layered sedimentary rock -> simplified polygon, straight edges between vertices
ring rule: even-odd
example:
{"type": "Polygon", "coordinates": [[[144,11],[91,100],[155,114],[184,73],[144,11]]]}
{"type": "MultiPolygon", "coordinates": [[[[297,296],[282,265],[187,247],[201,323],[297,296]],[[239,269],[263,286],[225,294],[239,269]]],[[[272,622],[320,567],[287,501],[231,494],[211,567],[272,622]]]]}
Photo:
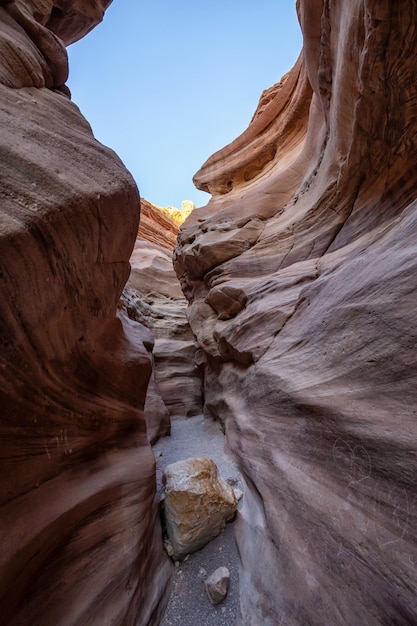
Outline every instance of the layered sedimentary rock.
{"type": "Polygon", "coordinates": [[[149,416],[148,421],[157,421],[156,428],[151,427],[153,441],[156,436],[169,432],[167,415],[173,417],[187,417],[200,414],[202,410],[201,374],[196,363],[196,343],[186,316],[187,304],[172,266],[173,237],[175,242],[179,228],[170,218],[149,202],[141,200],[141,224],[133,252],[130,260],[132,269],[123,297],[129,316],[149,328],[154,338],[153,356],[155,364],[155,382],[154,393],[148,393],[147,403],[152,402],[152,406],[146,406],[145,414],[149,416]],[[142,228],[142,215],[146,217],[145,226],[142,228]]]}
{"type": "Polygon", "coordinates": [[[141,213],[138,235],[138,239],[145,240],[158,246],[172,251],[176,243],[178,232],[178,226],[169,215],[165,214],[150,202],[141,197],[140,206],[140,215],[141,213]]]}
{"type": "Polygon", "coordinates": [[[76,40],[100,20],[109,1],[30,1],[0,2],[0,285],[0,430],[1,442],[0,483],[0,623],[9,625],[108,624],[158,624],[171,567],[162,550],[155,486],[155,462],[148,440],[143,408],[151,371],[149,330],[132,321],[116,307],[130,270],[129,260],[138,228],[138,193],[133,180],[115,154],[98,143],[75,104],[62,94],[68,70],[64,44],[76,40]]]}
{"type": "Polygon", "coordinates": [[[206,407],[224,422],[228,443],[248,484],[238,532],[242,584],[240,625],[365,624],[372,626],[417,623],[416,460],[416,306],[417,166],[416,2],[300,0],[297,7],[304,39],[304,50],[294,69],[277,85],[264,93],[251,124],[242,136],[209,159],[195,177],[196,184],[214,195],[208,206],[193,212],[183,227],[176,253],[176,270],[190,303],[189,319],[206,360],[206,407]]]}

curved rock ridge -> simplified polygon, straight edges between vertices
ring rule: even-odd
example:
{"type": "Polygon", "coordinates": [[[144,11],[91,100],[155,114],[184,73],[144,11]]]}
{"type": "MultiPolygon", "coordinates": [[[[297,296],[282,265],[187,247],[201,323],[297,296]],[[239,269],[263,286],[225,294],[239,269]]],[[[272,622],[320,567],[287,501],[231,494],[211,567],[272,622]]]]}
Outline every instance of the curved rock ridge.
{"type": "Polygon", "coordinates": [[[69,91],[65,84],[68,77],[68,61],[65,46],[78,40],[102,20],[105,10],[113,0],[28,0],[2,0],[0,4],[1,35],[0,40],[0,83],[12,88],[33,87],[46,87],[50,89],[61,90],[68,95],[69,91]]]}
{"type": "Polygon", "coordinates": [[[268,171],[278,162],[282,162],[283,154],[288,162],[292,153],[296,153],[305,135],[309,104],[311,97],[311,89],[301,55],[292,71],[284,76],[279,83],[264,91],[250,125],[246,131],[233,142],[211,157],[196,174],[193,179],[196,187],[214,195],[229,193],[232,189],[246,184],[263,172],[268,171]]]}
{"type": "Polygon", "coordinates": [[[66,80],[66,56],[63,45],[50,28],[68,43],[100,20],[107,2],[28,2],[18,1],[0,4],[0,285],[0,436],[2,441],[0,467],[0,622],[11,626],[27,624],[50,626],[68,624],[157,624],[163,610],[171,568],[163,552],[155,482],[155,460],[150,447],[143,410],[151,370],[149,330],[129,319],[117,305],[130,271],[129,259],[138,229],[138,191],[133,180],[115,153],[96,142],[87,123],[71,100],[54,90],[66,80]]]}
{"type": "Polygon", "coordinates": [[[304,41],[302,57],[282,82],[264,94],[247,132],[209,159],[194,179],[198,186],[214,194],[208,205],[193,212],[183,226],[174,257],[176,270],[189,303],[189,319],[204,356],[206,409],[223,422],[228,443],[248,484],[238,527],[238,541],[241,558],[241,607],[239,625],[366,624],[372,626],[417,624],[416,458],[416,306],[417,164],[416,1],[360,0],[300,0],[297,5],[304,41]]]}

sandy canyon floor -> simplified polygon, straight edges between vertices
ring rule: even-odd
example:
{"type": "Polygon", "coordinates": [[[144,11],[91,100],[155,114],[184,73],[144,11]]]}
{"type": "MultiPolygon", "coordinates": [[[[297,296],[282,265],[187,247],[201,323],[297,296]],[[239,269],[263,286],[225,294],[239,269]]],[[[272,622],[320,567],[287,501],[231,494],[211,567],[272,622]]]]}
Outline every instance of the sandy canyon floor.
{"type": "MultiPolygon", "coordinates": [[[[199,551],[188,556],[185,560],[176,563],[170,600],[161,626],[234,626],[237,617],[239,588],[238,557],[232,522],[228,524],[225,531],[199,551]],[[226,566],[230,572],[230,583],[228,595],[218,606],[212,606],[207,597],[204,587],[204,579],[220,566],[226,566]]],[[[242,483],[237,467],[224,450],[225,439],[219,423],[200,415],[189,419],[173,420],[172,425],[171,436],[163,438],[157,442],[153,448],[157,459],[157,472],[158,490],[162,489],[162,475],[165,467],[173,462],[192,457],[208,457],[214,460],[218,467],[220,476],[225,479],[232,478],[237,480],[235,487],[242,489],[242,483]]]]}

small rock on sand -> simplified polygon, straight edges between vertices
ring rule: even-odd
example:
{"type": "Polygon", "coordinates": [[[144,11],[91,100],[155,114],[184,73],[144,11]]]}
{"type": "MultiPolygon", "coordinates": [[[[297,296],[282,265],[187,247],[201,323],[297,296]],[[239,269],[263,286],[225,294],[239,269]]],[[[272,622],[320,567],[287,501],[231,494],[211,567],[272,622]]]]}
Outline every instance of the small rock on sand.
{"type": "Polygon", "coordinates": [[[221,602],[226,596],[228,591],[230,578],[229,570],[225,567],[221,566],[212,573],[205,581],[205,589],[210,602],[215,605],[221,602]]]}

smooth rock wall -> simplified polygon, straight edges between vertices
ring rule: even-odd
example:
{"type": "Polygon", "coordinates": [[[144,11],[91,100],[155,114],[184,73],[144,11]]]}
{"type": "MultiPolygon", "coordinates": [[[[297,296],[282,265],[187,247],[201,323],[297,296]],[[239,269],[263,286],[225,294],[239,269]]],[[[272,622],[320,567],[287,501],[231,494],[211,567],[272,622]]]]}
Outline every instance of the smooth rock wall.
{"type": "Polygon", "coordinates": [[[208,206],[194,211],[182,228],[174,264],[190,306],[189,318],[206,363],[205,405],[225,426],[228,444],[248,484],[238,524],[238,541],[241,558],[241,625],[413,625],[417,623],[417,517],[416,394],[417,370],[415,316],[416,305],[417,163],[416,2],[360,0],[300,0],[297,5],[305,45],[299,61],[280,83],[264,93],[250,126],[238,139],[209,159],[195,177],[196,184],[214,195],[208,206]]]}
{"type": "Polygon", "coordinates": [[[0,4],[0,393],[0,622],[9,626],[32,625],[45,626],[95,624],[143,625],[158,624],[166,599],[171,567],[163,552],[155,487],[155,463],[148,439],[143,409],[151,370],[148,330],[117,310],[119,298],[130,271],[129,260],[138,228],[138,192],[133,180],[115,154],[95,141],[89,125],[76,107],[63,93],[68,70],[64,44],[76,40],[100,20],[109,2],[68,0],[59,2],[18,0],[0,4]]]}

